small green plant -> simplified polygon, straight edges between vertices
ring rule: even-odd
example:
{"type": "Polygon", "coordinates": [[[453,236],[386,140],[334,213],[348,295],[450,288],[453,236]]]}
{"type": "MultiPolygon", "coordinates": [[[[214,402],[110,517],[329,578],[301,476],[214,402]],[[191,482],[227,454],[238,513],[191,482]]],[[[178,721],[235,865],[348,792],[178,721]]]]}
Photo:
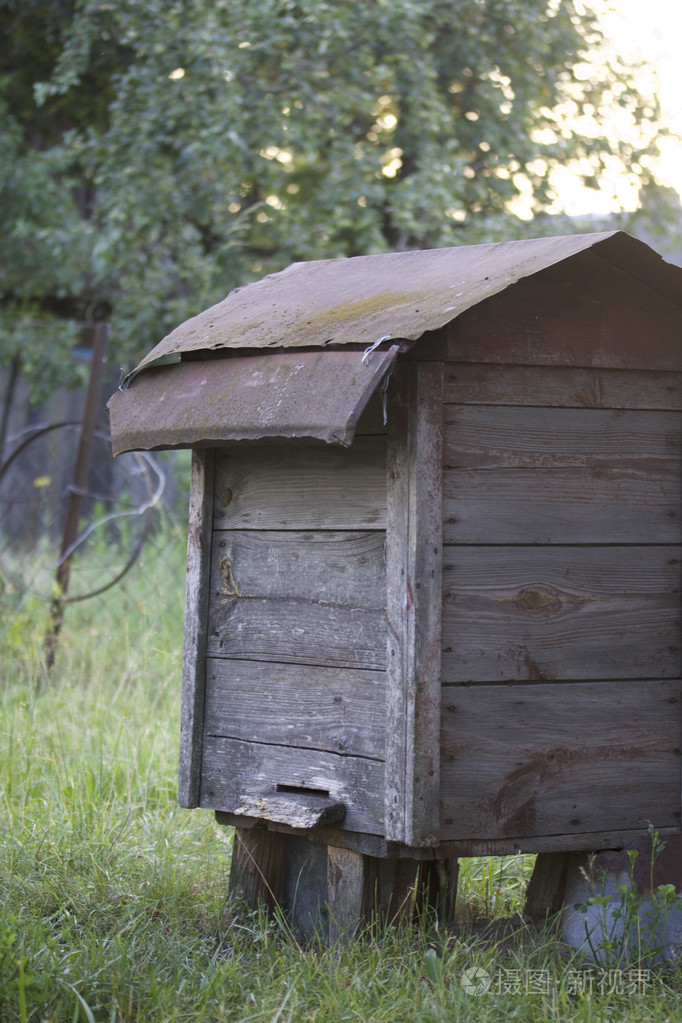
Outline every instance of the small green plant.
{"type": "MultiPolygon", "coordinates": [[[[666,931],[670,915],[675,910],[682,910],[682,894],[678,894],[673,884],[654,885],[654,864],[666,845],[650,823],[648,829],[652,847],[649,872],[649,907],[644,909],[642,896],[635,881],[635,867],[639,854],[637,850],[628,850],[628,881],[616,886],[614,891],[607,891],[607,876],[604,870],[596,880],[602,888],[584,903],[575,905],[575,909],[585,915],[584,927],[587,945],[596,964],[612,967],[649,967],[664,957],[666,931]]],[[[590,886],[595,883],[594,854],[588,861],[588,869],[581,872],[590,886]]]]}
{"type": "Polygon", "coordinates": [[[24,1023],[27,1018],[26,988],[30,985],[32,978],[26,972],[26,959],[22,957],[17,948],[17,935],[15,927],[7,923],[0,930],[0,1004],[5,1001],[10,993],[16,993],[21,1021],[24,1023]]]}
{"type": "MultiPolygon", "coordinates": [[[[0,664],[13,666],[13,674],[23,676],[27,681],[35,676],[35,666],[40,657],[45,633],[47,619],[46,604],[31,594],[21,593],[12,583],[0,578],[0,664]]],[[[38,673],[38,684],[43,673],[38,673]]]]}

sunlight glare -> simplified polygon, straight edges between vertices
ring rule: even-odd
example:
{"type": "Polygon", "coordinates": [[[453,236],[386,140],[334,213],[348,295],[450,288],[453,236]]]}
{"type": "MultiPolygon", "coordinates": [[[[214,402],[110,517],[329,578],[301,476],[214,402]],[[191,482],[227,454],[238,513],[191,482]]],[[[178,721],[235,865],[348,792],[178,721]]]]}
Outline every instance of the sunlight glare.
{"type": "MultiPolygon", "coordinates": [[[[650,65],[637,79],[644,96],[658,91],[664,127],[670,132],[670,137],[660,139],[661,156],[655,167],[659,179],[682,194],[682,91],[679,85],[679,67],[682,48],[682,3],[678,0],[615,0],[604,5],[606,10],[602,17],[606,36],[611,42],[611,49],[626,65],[645,60],[650,65]]],[[[602,215],[613,212],[634,210],[637,203],[637,167],[628,175],[623,175],[614,167],[602,175],[602,186],[599,190],[582,186],[566,166],[554,172],[553,182],[559,198],[552,212],[562,211],[574,216],[589,214],[602,215]]],[[[614,103],[606,125],[618,136],[632,135],[632,129],[618,104],[614,103]]],[[[592,119],[591,112],[583,111],[577,115],[582,128],[589,136],[592,119]]]]}

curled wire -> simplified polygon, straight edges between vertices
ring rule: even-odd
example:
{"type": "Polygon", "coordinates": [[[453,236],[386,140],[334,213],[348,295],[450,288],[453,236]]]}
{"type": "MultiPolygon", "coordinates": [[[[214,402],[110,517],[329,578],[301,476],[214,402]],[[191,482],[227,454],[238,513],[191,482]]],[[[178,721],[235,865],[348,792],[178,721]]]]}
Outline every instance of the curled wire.
{"type": "Polygon", "coordinates": [[[389,333],[379,338],[364,350],[361,361],[364,366],[368,365],[369,356],[384,342],[392,338],[392,334],[389,333]]]}
{"type": "MultiPolygon", "coordinates": [[[[152,517],[148,514],[159,502],[165,489],[166,476],[155,460],[147,452],[136,452],[135,457],[142,466],[137,472],[145,473],[149,498],[133,508],[112,512],[89,525],[63,553],[50,572],[55,572],[97,528],[114,520],[131,516],[145,515],[144,525],[122,569],[109,581],[96,589],[77,595],[64,595],[61,599],[65,604],[79,602],[101,594],[115,586],[129,571],[137,559],[148,536],[152,517]],[[156,476],[156,484],[153,490],[149,475],[150,471],[156,476]]],[[[0,466],[0,483],[11,465],[31,442],[48,432],[66,427],[80,427],[81,423],[75,419],[49,424],[42,424],[29,428],[20,443],[0,466]]],[[[35,596],[44,601],[53,601],[54,594],[45,594],[26,584],[4,565],[0,563],[2,574],[20,591],[35,596]]],[[[108,434],[98,429],[94,435],[108,442],[108,434]]]]}

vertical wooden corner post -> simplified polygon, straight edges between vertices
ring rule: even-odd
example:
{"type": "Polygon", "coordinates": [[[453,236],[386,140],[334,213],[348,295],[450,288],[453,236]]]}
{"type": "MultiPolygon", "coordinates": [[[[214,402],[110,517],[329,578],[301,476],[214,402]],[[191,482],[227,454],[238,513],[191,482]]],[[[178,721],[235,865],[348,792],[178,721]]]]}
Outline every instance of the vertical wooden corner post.
{"type": "Polygon", "coordinates": [[[442,552],[443,391],[443,363],[429,362],[397,365],[389,392],[387,476],[387,708],[386,731],[386,839],[419,848],[437,844],[439,829],[440,777],[442,552]]]}
{"type": "Polygon", "coordinates": [[[205,693],[206,651],[209,601],[211,537],[213,514],[214,476],[214,450],[193,449],[192,456],[188,533],[182,697],[178,797],[179,806],[193,808],[199,806],[205,693]]]}
{"type": "Polygon", "coordinates": [[[46,667],[50,670],[54,665],[58,638],[63,622],[65,605],[68,592],[74,550],[78,540],[79,526],[91,462],[94,437],[101,395],[104,372],[107,359],[109,335],[109,323],[97,323],[94,328],[92,360],[79,436],[79,443],[69,496],[69,500],[56,575],[56,595],[52,601],[50,611],[50,622],[44,642],[46,667]]]}

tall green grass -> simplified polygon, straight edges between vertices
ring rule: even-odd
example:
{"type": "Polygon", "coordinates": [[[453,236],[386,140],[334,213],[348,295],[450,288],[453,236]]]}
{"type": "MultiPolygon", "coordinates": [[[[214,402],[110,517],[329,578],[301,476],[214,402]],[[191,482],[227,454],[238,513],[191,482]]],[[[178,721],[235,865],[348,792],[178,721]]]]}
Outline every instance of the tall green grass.
{"type": "Polygon", "coordinates": [[[181,1021],[322,1021],[501,1020],[676,1020],[682,1017],[679,982],[673,971],[652,976],[644,991],[572,993],[571,972],[583,968],[548,932],[535,932],[512,920],[512,938],[477,936],[465,924],[477,916],[498,917],[520,912],[530,858],[463,861],[460,888],[464,929],[453,935],[428,918],[416,927],[369,931],[347,947],[329,949],[321,941],[302,945],[284,928],[255,914],[237,913],[226,898],[230,838],[207,811],[179,811],[175,801],[184,573],[184,534],[168,529],[161,543],[152,545],[140,569],[146,585],[153,575],[164,600],[136,596],[134,586],[109,597],[121,606],[92,605],[89,619],[65,622],[55,668],[48,677],[40,660],[45,610],[26,602],[1,637],[0,746],[0,1020],[117,1023],[181,1021]],[[486,969],[491,986],[484,994],[468,994],[462,982],[465,970],[486,969]]]}

